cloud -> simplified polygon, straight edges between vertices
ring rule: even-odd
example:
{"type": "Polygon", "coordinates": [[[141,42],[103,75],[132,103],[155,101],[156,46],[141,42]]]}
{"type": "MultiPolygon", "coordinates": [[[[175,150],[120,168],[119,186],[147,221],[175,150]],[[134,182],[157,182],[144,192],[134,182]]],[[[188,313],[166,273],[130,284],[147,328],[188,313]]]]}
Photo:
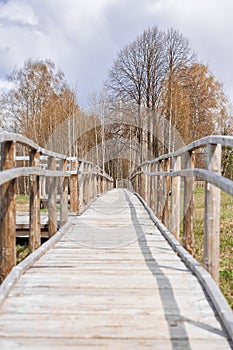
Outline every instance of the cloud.
{"type": "Polygon", "coordinates": [[[233,10],[233,0],[126,0],[88,0],[82,1],[70,0],[22,0],[0,1],[0,78],[4,79],[16,66],[21,67],[26,58],[51,58],[64,72],[70,85],[78,85],[78,92],[80,103],[84,105],[88,103],[88,96],[92,91],[101,87],[102,82],[106,79],[107,73],[118,51],[131,40],[132,40],[146,28],[153,25],[157,25],[162,29],[173,27],[180,30],[190,41],[192,47],[202,61],[209,64],[219,80],[225,82],[227,92],[233,96],[232,67],[231,58],[233,54],[233,27],[231,17],[233,10]]]}

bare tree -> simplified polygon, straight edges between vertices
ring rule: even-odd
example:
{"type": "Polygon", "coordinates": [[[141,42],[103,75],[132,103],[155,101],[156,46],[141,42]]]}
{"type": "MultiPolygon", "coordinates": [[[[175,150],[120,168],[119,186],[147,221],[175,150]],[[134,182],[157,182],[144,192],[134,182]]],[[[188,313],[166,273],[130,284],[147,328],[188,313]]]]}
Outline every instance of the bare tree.
{"type": "Polygon", "coordinates": [[[184,67],[191,65],[194,56],[191,50],[188,40],[178,31],[171,29],[166,33],[161,31],[155,26],[145,30],[142,34],[120,51],[110,71],[107,86],[111,94],[116,98],[120,98],[127,101],[132,100],[138,104],[138,110],[139,128],[137,132],[140,144],[148,144],[148,154],[152,148],[155,156],[159,154],[160,145],[155,140],[160,138],[158,133],[162,133],[164,136],[163,146],[169,151],[171,150],[172,136],[172,114],[173,82],[175,74],[184,67]],[[162,106],[163,114],[169,122],[169,129],[161,128],[161,124],[156,117],[161,111],[162,106]],[[154,117],[150,114],[150,118],[144,120],[141,111],[142,105],[155,112],[154,117]],[[145,125],[151,131],[145,134],[145,125]],[[152,135],[156,135],[155,139],[152,135]]]}
{"type": "Polygon", "coordinates": [[[109,73],[109,79],[107,83],[108,90],[117,98],[121,98],[125,101],[133,100],[139,105],[144,106],[148,108],[155,109],[157,103],[159,98],[161,87],[161,83],[164,77],[164,60],[163,33],[158,30],[157,26],[155,26],[146,30],[133,41],[127,45],[119,52],[115,61],[109,73]]]}

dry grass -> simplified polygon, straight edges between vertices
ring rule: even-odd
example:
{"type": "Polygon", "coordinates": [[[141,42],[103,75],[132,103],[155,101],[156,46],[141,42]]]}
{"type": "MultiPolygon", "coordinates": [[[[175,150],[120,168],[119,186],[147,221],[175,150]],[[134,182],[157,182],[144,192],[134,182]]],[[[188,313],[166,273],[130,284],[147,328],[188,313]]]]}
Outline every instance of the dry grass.
{"type": "Polygon", "coordinates": [[[29,196],[23,195],[17,195],[16,198],[16,211],[21,212],[28,212],[29,210],[29,196]]]}

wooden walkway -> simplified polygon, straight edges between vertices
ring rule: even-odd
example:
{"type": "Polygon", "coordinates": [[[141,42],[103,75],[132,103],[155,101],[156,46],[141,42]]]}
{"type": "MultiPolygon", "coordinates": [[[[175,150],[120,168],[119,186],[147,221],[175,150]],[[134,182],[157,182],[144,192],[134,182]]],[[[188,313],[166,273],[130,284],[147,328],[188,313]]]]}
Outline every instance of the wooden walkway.
{"type": "Polygon", "coordinates": [[[28,268],[12,288],[0,311],[0,349],[99,349],[186,349],[212,349],[230,349],[231,345],[208,299],[196,278],[175,253],[153,223],[144,207],[135,195],[125,190],[118,189],[101,196],[80,216],[74,218],[68,229],[58,242],[28,268]]]}

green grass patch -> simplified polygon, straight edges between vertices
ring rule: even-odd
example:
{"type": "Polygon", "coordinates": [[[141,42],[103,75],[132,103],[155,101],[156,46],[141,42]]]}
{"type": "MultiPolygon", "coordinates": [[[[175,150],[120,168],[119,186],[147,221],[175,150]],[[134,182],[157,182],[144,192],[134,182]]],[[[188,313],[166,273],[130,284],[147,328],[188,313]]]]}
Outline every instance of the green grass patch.
{"type": "Polygon", "coordinates": [[[16,263],[18,264],[20,262],[30,254],[30,252],[29,245],[23,245],[17,244],[16,247],[16,263]]]}

